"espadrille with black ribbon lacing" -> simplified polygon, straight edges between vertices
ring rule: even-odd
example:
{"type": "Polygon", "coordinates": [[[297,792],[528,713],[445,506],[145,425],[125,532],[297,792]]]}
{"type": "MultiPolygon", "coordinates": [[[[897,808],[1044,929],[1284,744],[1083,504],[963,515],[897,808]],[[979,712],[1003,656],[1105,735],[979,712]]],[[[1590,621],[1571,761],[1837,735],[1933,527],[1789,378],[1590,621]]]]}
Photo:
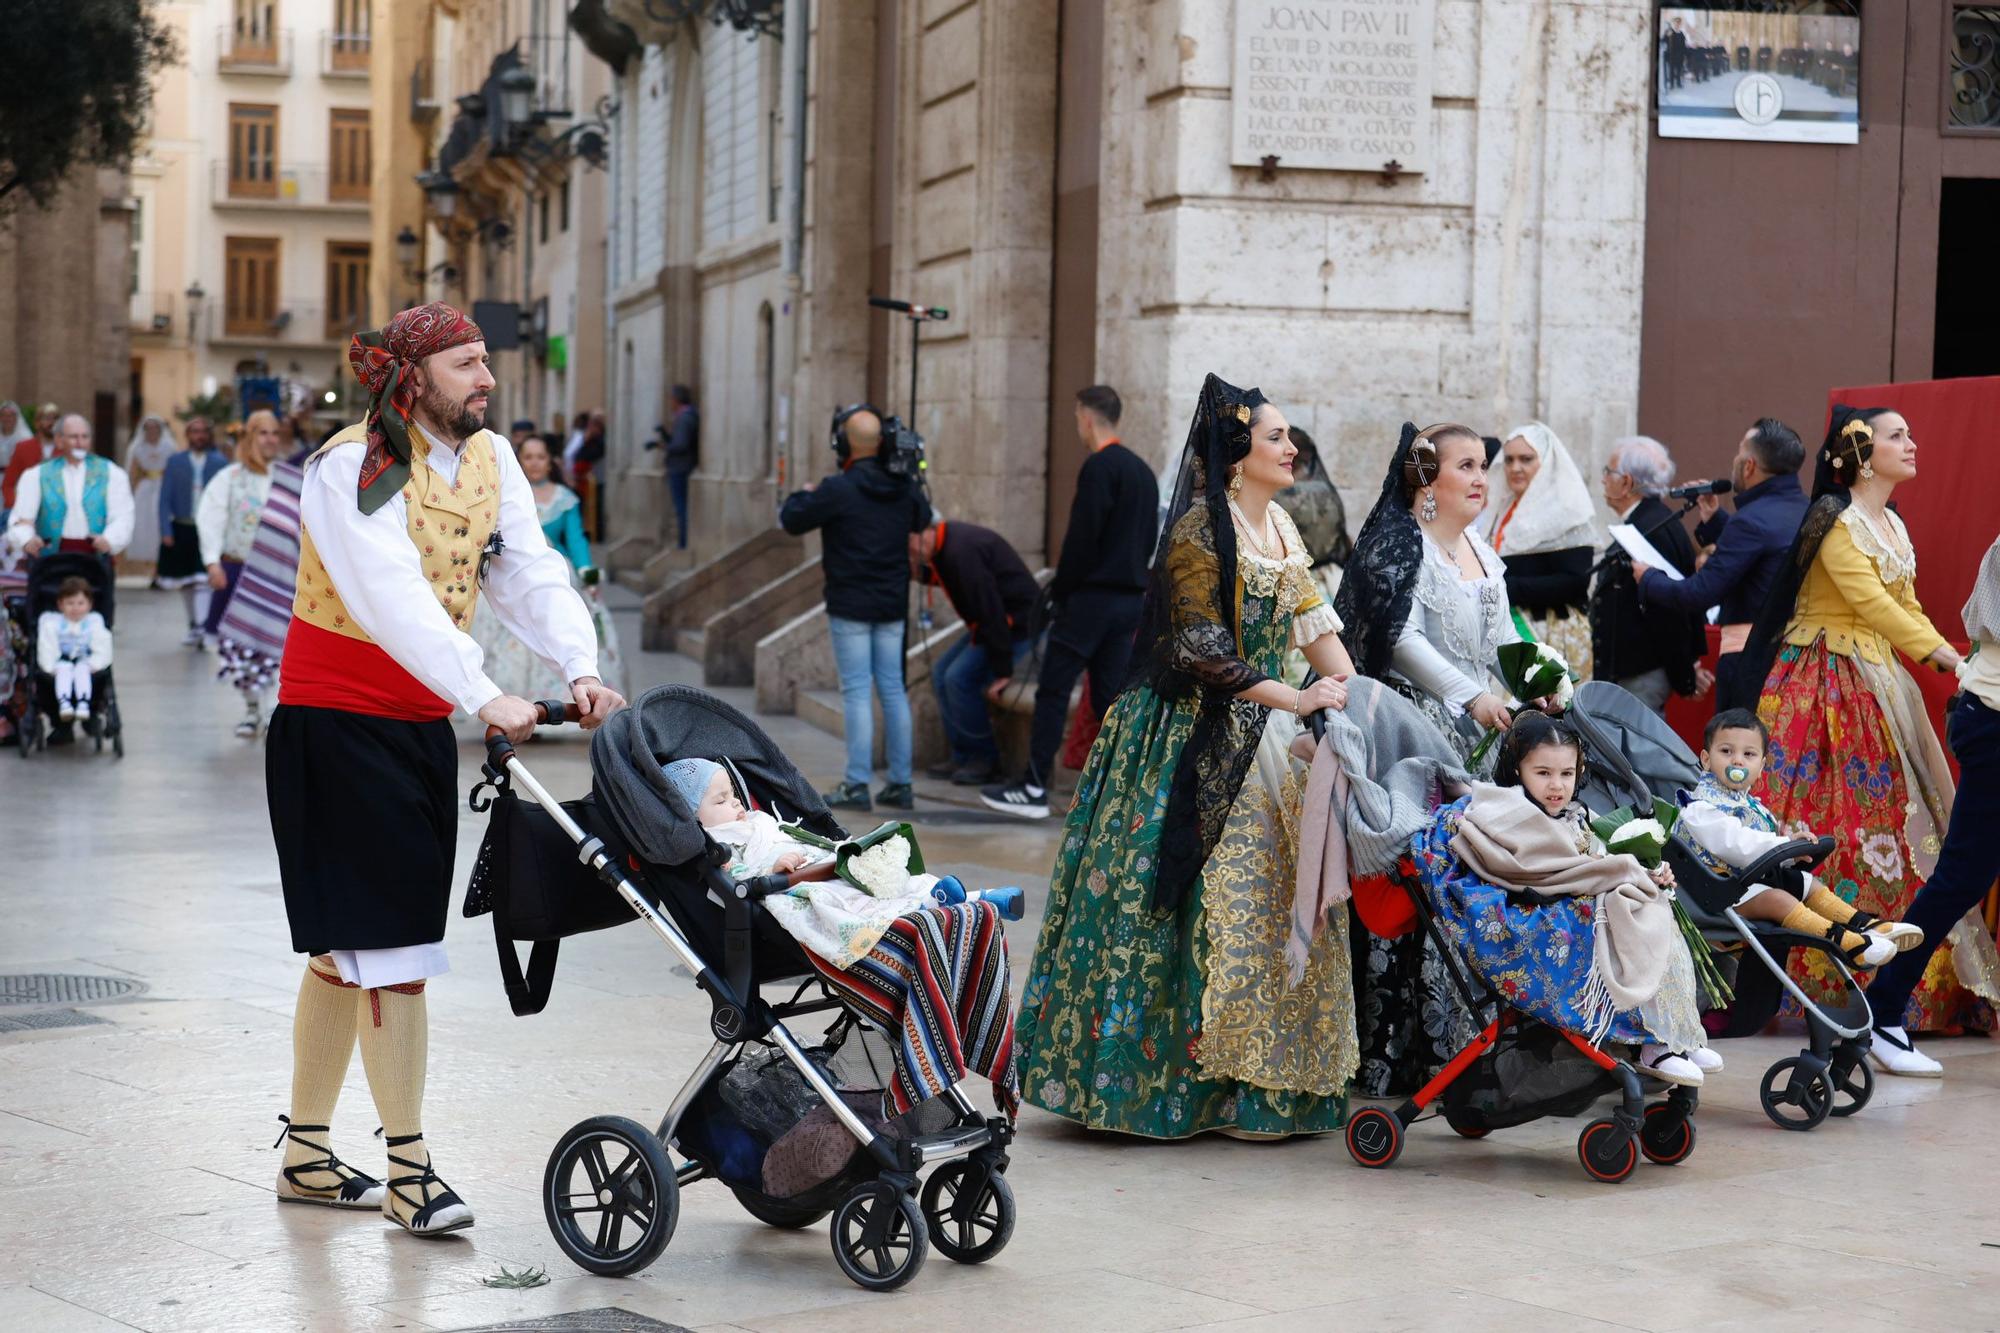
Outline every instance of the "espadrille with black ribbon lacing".
{"type": "Polygon", "coordinates": [[[323,1157],[281,1168],[275,1191],[280,1202],[300,1203],[356,1210],[374,1210],[383,1207],[387,1191],[382,1182],[350,1168],[334,1155],[329,1145],[302,1138],[302,1134],[329,1134],[330,1126],[296,1124],[281,1114],[285,1127],[273,1147],[284,1144],[288,1138],[304,1147],[324,1153],[323,1157]],[[331,1176],[333,1181],[323,1184],[305,1183],[301,1177],[310,1175],[331,1176]]]}
{"type": "Polygon", "coordinates": [[[383,1214],[416,1236],[439,1236],[469,1227],[475,1222],[472,1211],[436,1174],[425,1151],[425,1161],[418,1162],[397,1155],[392,1149],[423,1141],[423,1134],[386,1137],[389,1162],[418,1174],[389,1177],[381,1205],[383,1214]],[[416,1187],[417,1197],[413,1198],[403,1190],[404,1186],[416,1187]],[[406,1218],[398,1208],[399,1204],[410,1213],[406,1218]]]}

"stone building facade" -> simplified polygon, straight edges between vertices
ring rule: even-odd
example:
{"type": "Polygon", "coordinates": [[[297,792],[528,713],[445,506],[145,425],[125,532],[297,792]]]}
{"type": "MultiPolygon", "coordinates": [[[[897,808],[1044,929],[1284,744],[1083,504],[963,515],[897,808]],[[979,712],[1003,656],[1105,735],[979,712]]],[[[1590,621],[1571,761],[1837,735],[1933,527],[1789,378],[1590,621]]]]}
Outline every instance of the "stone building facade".
{"type": "Polygon", "coordinates": [[[1075,390],[1104,380],[1126,395],[1125,440],[1161,466],[1176,453],[1203,373],[1259,385],[1323,443],[1353,502],[1370,497],[1401,420],[1462,419],[1490,433],[1541,416],[1588,456],[1636,424],[1651,9],[1639,0],[1436,0],[1432,168],[1388,180],[1374,174],[1230,166],[1233,4],[1193,0],[869,0],[812,7],[806,56],[797,274],[786,270],[784,42],[702,23],[657,24],[641,0],[606,0],[647,47],[623,81],[614,125],[613,398],[629,426],[617,523],[636,554],[670,525],[644,439],[672,381],[694,384],[705,412],[696,554],[712,558],[767,528],[780,491],[830,469],[824,425],[835,406],[866,398],[910,418],[929,441],[932,490],[944,511],[996,527],[1034,560],[1058,541],[1080,452],[1068,420],[1075,390]],[[911,414],[909,324],[866,305],[871,293],[949,309],[951,319],[921,326],[916,411],[911,414]]]}

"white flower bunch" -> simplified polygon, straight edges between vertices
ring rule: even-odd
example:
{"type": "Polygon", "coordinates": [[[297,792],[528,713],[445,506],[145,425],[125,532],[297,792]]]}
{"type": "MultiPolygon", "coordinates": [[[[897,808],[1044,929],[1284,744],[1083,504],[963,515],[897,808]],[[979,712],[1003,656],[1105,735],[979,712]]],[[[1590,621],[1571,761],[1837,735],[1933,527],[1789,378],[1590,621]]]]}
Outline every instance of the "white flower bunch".
{"type": "Polygon", "coordinates": [[[875,897],[895,897],[903,893],[910,877],[909,867],[911,846],[907,838],[897,834],[872,847],[851,856],[845,861],[845,875],[858,886],[875,897]]]}
{"type": "Polygon", "coordinates": [[[1613,854],[1631,854],[1649,867],[1658,864],[1664,851],[1667,833],[1660,821],[1654,818],[1633,818],[1618,826],[1605,841],[1607,851],[1613,854]]]}

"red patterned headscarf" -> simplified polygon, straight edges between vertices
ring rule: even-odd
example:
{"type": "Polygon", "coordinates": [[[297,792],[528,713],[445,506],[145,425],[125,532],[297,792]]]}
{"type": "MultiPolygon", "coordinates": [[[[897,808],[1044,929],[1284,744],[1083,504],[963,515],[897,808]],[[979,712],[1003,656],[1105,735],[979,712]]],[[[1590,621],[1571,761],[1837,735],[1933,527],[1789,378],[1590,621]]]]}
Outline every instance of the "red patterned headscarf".
{"type": "Polygon", "coordinates": [[[478,326],[448,303],[436,302],[400,311],[384,328],[355,334],[348,350],[348,363],[371,398],[366,418],[367,448],[359,478],[358,501],[362,514],[373,514],[405,485],[410,476],[412,451],[408,425],[418,399],[411,372],[429,356],[484,338],[478,326]]]}

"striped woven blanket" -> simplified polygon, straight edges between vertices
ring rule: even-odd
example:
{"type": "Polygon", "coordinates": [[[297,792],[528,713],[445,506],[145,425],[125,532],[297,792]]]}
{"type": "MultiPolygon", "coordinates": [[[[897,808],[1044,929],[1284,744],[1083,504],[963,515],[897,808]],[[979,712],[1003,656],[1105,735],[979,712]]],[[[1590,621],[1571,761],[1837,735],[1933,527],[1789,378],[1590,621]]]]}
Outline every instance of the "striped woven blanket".
{"type": "Polygon", "coordinates": [[[295,463],[276,463],[271,468],[272,481],[251,552],[228,603],[218,634],[221,665],[218,676],[240,689],[258,690],[275,684],[291,617],[300,547],[300,498],[304,469],[295,463]]]}
{"type": "Polygon", "coordinates": [[[1007,947],[998,912],[989,902],[978,901],[923,909],[895,919],[870,952],[844,970],[807,951],[807,956],[832,988],[854,1008],[893,1036],[896,1069],[891,1091],[899,1114],[950,1089],[972,1073],[991,1079],[997,1103],[1011,1119],[1017,1114],[1020,1097],[1012,1055],[1013,1020],[1007,947]]]}

